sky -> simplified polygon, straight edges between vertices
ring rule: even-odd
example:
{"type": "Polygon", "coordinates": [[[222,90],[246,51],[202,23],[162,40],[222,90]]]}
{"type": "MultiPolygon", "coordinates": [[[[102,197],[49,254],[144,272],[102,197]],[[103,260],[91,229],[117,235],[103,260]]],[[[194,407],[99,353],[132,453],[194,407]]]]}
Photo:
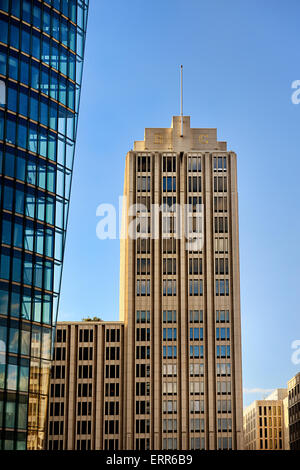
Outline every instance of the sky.
{"type": "Polygon", "coordinates": [[[71,200],[59,314],[59,321],[79,320],[88,316],[98,316],[105,320],[118,320],[119,284],[119,240],[99,240],[96,235],[96,226],[100,219],[96,214],[97,207],[104,202],[118,206],[118,199],[123,193],[124,166],[127,151],[133,148],[133,140],[143,140],[145,127],[170,127],[172,116],[180,114],[180,64],[184,65],[184,115],[191,115],[191,127],[217,127],[219,141],[228,141],[228,149],[236,152],[238,156],[242,336],[244,405],[266,396],[271,389],[285,387],[288,380],[300,370],[300,337],[299,290],[300,272],[299,240],[300,106],[292,103],[292,83],[300,78],[299,20],[300,4],[298,0],[202,0],[90,0],[88,27],[71,200]],[[292,343],[299,340],[298,349],[292,349],[292,343]]]}

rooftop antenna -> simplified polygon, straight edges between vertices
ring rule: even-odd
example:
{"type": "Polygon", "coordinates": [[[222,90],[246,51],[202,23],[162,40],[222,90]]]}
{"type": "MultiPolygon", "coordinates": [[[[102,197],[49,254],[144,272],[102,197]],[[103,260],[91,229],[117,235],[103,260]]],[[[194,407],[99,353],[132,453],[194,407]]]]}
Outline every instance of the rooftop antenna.
{"type": "Polygon", "coordinates": [[[180,89],[180,102],[181,100],[180,106],[181,126],[180,137],[183,137],[183,65],[181,65],[181,72],[180,89]]]}

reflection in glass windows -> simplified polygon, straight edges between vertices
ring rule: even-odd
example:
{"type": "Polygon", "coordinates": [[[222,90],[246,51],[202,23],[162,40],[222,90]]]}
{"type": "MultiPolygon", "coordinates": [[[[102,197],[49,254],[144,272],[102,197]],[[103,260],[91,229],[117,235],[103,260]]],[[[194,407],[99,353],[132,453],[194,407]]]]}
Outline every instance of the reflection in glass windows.
{"type": "Polygon", "coordinates": [[[88,0],[63,0],[56,2],[19,0],[21,1],[1,1],[0,6],[0,202],[1,209],[0,226],[0,397],[0,449],[43,449],[45,442],[44,427],[46,414],[52,334],[56,321],[69,203],[78,114],[88,5],[88,0]]]}

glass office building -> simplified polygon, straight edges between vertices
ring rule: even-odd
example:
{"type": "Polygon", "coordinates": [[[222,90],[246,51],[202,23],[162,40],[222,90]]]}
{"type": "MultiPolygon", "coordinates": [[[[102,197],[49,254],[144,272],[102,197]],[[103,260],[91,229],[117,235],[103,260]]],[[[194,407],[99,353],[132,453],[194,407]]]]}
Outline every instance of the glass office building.
{"type": "Polygon", "coordinates": [[[1,209],[0,228],[1,253],[0,272],[0,449],[43,449],[45,445],[45,426],[53,332],[56,323],[67,222],[78,114],[88,8],[88,0],[0,0],[0,205],[1,209]]]}

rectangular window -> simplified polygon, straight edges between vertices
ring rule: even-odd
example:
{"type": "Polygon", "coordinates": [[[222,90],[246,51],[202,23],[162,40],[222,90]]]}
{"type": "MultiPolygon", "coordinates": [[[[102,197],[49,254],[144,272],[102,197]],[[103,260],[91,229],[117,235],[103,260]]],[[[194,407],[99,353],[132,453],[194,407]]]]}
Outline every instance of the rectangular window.
{"type": "Polygon", "coordinates": [[[163,180],[163,192],[176,192],[176,177],[170,176],[165,177],[164,175],[163,180]]]}
{"type": "Polygon", "coordinates": [[[228,323],[230,320],[229,315],[229,311],[227,310],[217,310],[216,313],[216,322],[219,323],[228,323]]]}
{"type": "Polygon", "coordinates": [[[203,280],[201,279],[190,279],[189,282],[189,296],[202,296],[203,294],[203,280]]]}

